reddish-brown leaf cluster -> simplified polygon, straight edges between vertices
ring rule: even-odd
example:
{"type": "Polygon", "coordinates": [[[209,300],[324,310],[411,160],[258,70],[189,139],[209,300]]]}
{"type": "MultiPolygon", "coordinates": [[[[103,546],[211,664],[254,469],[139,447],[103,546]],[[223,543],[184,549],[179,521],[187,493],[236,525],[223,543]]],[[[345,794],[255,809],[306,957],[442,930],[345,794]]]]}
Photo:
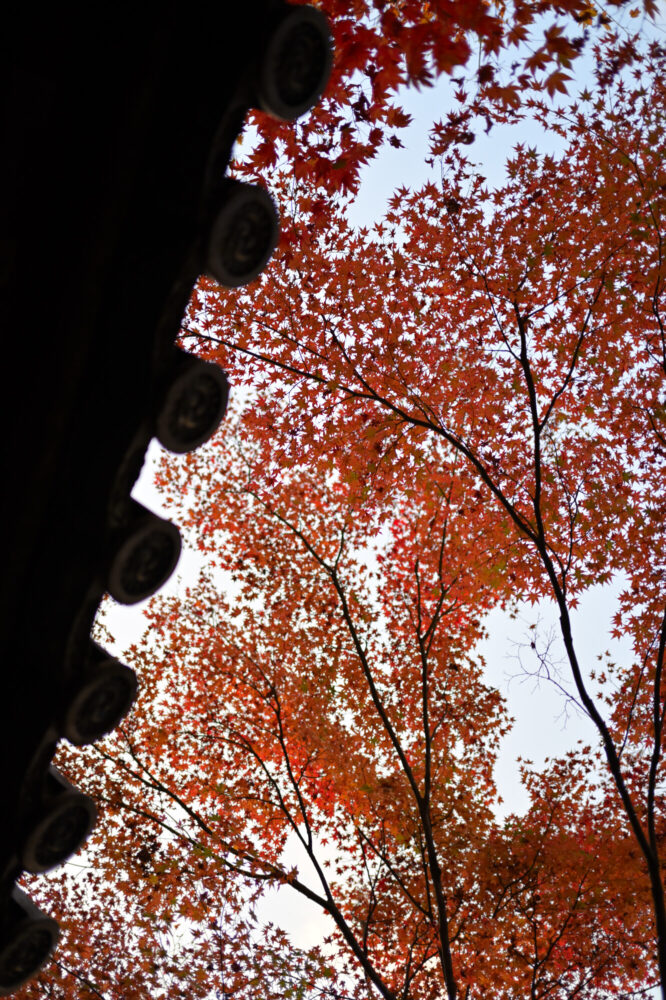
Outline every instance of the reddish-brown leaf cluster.
{"type": "Polygon", "coordinates": [[[519,4],[495,17],[486,4],[393,2],[368,5],[328,4],[340,59],[328,101],[302,127],[277,126],[238,169],[263,175],[281,203],[284,237],[274,261],[260,281],[230,294],[202,278],[185,320],[183,339],[228,369],[242,406],[206,450],[161,465],[160,487],[208,561],[205,574],[181,596],[151,605],[149,633],[130,653],[144,687],[137,711],[103,746],[62,759],[103,805],[87,881],[71,870],[41,888],[69,931],[58,962],[20,996],[184,997],[411,998],[599,1000],[644,989],[665,973],[666,931],[662,876],[665,825],[661,753],[666,700],[666,462],[665,51],[609,34],[596,48],[596,74],[586,94],[555,103],[580,47],[567,34],[599,19],[586,4],[519,4]],[[595,725],[599,740],[537,768],[525,761],[519,774],[531,800],[527,811],[502,818],[492,768],[511,721],[476,652],[487,610],[547,597],[556,603],[573,696],[595,725]],[[465,64],[471,31],[484,54],[475,97],[462,97],[459,120],[435,124],[431,141],[442,179],[396,192],[380,222],[363,230],[349,224],[346,197],[384,137],[407,122],[392,98],[399,83],[465,64]],[[571,613],[585,590],[615,578],[623,583],[615,633],[630,640],[634,654],[622,663],[581,663],[571,613]],[[550,156],[518,143],[501,184],[491,187],[470,160],[468,135],[485,119],[492,125],[529,118],[561,136],[563,152],[550,156]],[[277,926],[261,926],[261,907],[276,887],[327,915],[328,938],[307,949],[295,949],[277,926]],[[504,84],[490,62],[554,12],[569,21],[546,24],[543,40],[504,84]]]}

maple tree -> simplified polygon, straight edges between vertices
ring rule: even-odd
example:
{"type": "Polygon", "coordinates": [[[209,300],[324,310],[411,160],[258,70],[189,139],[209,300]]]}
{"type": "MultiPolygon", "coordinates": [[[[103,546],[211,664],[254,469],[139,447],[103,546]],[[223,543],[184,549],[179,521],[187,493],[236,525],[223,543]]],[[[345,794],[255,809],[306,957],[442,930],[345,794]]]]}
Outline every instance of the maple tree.
{"type": "MultiPolygon", "coordinates": [[[[85,880],[73,868],[30,889],[57,913],[67,937],[54,962],[20,996],[224,997],[546,998],[629,996],[666,977],[666,923],[662,875],[665,826],[661,756],[665,707],[666,612],[664,206],[666,198],[664,49],[611,33],[597,43],[594,82],[577,98],[562,96],[568,68],[583,46],[547,25],[545,39],[500,87],[497,71],[475,69],[477,88],[456,81],[459,108],[432,129],[432,152],[442,179],[396,192],[382,221],[363,230],[350,226],[347,211],[363,165],[408,119],[390,97],[405,78],[424,81],[431,52],[437,72],[464,65],[470,53],[465,31],[477,30],[488,59],[552,5],[514,7],[513,19],[492,18],[486,6],[426,4],[383,4],[378,24],[363,20],[364,4],[329,5],[340,57],[330,99],[301,126],[271,126],[236,172],[266,180],[281,205],[282,239],[274,261],[259,282],[228,294],[202,278],[185,321],[183,344],[221,363],[249,401],[207,449],[161,468],[161,489],[208,559],[206,574],[179,599],[158,600],[149,610],[150,632],[130,654],[143,688],[137,708],[117,733],[88,751],[63,752],[62,766],[102,804],[85,880]],[[527,812],[500,820],[492,767],[511,720],[476,651],[486,611],[546,597],[556,601],[576,701],[598,729],[599,741],[521,775],[531,797],[527,812]],[[633,643],[632,661],[593,668],[579,660],[570,614],[587,588],[619,576],[625,582],[613,630],[633,643]],[[563,154],[546,156],[522,143],[508,160],[506,182],[491,188],[472,161],[473,129],[529,119],[561,136],[563,154]],[[260,903],[275,885],[328,914],[330,933],[322,944],[298,951],[278,927],[259,923],[260,903]],[[292,864],[284,848],[296,842],[304,860],[292,864]]],[[[587,5],[561,5],[577,29],[593,18],[587,5]]]]}

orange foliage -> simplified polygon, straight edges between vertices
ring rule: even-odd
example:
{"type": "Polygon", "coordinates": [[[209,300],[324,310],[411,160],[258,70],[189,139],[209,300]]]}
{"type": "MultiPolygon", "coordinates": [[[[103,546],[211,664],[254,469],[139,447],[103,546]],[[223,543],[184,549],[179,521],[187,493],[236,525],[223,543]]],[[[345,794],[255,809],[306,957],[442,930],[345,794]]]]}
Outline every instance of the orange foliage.
{"type": "MultiPolygon", "coordinates": [[[[665,709],[666,585],[664,242],[666,59],[662,50],[608,39],[598,46],[596,83],[589,94],[555,104],[545,95],[562,92],[576,48],[557,24],[506,86],[487,70],[459,119],[433,129],[433,155],[441,157],[442,182],[396,192],[383,220],[371,229],[353,229],[346,216],[346,193],[389,130],[406,122],[389,98],[399,82],[466,62],[466,31],[477,31],[485,56],[499,54],[553,5],[516,4],[500,21],[484,3],[378,3],[374,22],[364,3],[329,3],[341,59],[330,96],[302,127],[276,126],[238,171],[265,174],[282,207],[283,237],[276,258],[259,282],[229,294],[202,279],[185,320],[183,343],[222,363],[248,401],[207,450],[162,466],[160,486],[209,560],[207,573],[181,599],[155,601],[148,613],[151,630],[131,655],[143,683],[137,711],[105,744],[61,762],[102,804],[102,821],[92,849],[95,904],[70,873],[41,889],[69,930],[61,960],[19,995],[130,997],[345,998],[608,998],[641,989],[664,973],[662,741],[665,709]],[[537,770],[522,765],[531,807],[500,821],[492,766],[510,721],[475,652],[486,610],[548,596],[557,602],[574,694],[597,727],[599,740],[537,770]],[[614,628],[633,642],[634,657],[596,678],[578,661],[570,614],[584,590],[620,573],[627,582],[614,628]],[[465,128],[479,116],[498,121],[530,116],[561,135],[566,151],[556,158],[518,145],[503,185],[491,190],[465,153],[465,128]],[[328,915],[330,935],[322,944],[298,951],[277,927],[257,924],[257,905],[278,884],[328,915]],[[371,100],[360,101],[354,70],[372,84],[371,100]],[[295,842],[303,860],[294,866],[284,848],[295,842]]],[[[557,8],[584,26],[590,5],[569,3],[557,8]]]]}

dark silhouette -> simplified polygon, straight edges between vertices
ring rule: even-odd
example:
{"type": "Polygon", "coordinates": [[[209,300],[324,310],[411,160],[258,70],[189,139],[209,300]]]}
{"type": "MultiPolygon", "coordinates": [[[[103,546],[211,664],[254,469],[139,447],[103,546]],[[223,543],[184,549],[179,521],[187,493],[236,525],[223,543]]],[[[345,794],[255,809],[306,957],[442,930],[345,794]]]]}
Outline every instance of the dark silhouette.
{"type": "Polygon", "coordinates": [[[235,5],[120,4],[21,9],[4,31],[6,52],[1,60],[3,109],[2,210],[0,254],[5,394],[2,619],[3,666],[0,681],[0,758],[2,762],[2,821],[0,825],[0,995],[8,995],[39,968],[57,939],[56,923],[38,912],[14,884],[22,870],[41,872],[65,860],[83,841],[94,823],[95,804],[70,786],[50,764],[61,736],[83,745],[115,727],[136,696],[135,674],[90,642],[90,628],[105,590],[124,603],[139,601],[159,588],[174,568],[180,549],[179,531],[129,498],[152,435],[173,451],[189,451],[210,437],[225,412],[228,390],[225,374],[174,347],[193,284],[204,270],[229,286],[255,279],[271,255],[278,233],[277,215],[267,192],[225,178],[231,150],[249,106],[259,106],[280,118],[296,118],[320,97],[330,69],[330,44],[324,19],[315,11],[268,0],[245,0],[235,5]]]}

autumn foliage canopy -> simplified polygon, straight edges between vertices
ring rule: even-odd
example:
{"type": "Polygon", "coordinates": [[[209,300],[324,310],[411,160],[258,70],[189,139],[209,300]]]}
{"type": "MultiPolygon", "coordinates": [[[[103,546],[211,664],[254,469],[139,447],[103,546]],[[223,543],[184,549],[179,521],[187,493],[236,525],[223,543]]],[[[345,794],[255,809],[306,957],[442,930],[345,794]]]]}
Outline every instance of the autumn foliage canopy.
{"type": "Polygon", "coordinates": [[[128,654],[141,679],[141,699],[124,725],[97,747],[63,753],[60,766],[100,802],[101,821],[81,865],[32,882],[31,891],[67,931],[54,960],[19,997],[186,998],[485,1000],[630,997],[666,979],[664,740],[666,643],[666,55],[641,11],[579,3],[376,2],[329,0],[337,66],[322,106],[296,125],[278,125],[257,113],[258,138],[234,167],[238,175],[265,183],[280,205],[282,238],[271,265],[259,280],[230,294],[202,277],[183,323],[183,344],[227,369],[238,403],[212,443],[186,459],[163,458],[159,488],[205,559],[199,582],[150,604],[147,634],[128,654]],[[596,740],[542,766],[521,765],[530,805],[522,814],[502,812],[493,766],[511,720],[477,650],[488,611],[546,599],[555,605],[565,666],[557,676],[545,651],[540,663],[595,726],[596,740]],[[411,187],[409,171],[376,223],[355,227],[349,215],[364,170],[385,143],[398,148],[409,120],[397,89],[407,81],[427,87],[443,74],[450,103],[430,133],[431,180],[411,187]],[[582,660],[571,614],[590,587],[613,581],[622,588],[611,630],[634,652],[622,662],[582,660]],[[285,908],[299,894],[323,930],[320,940],[298,945],[261,908],[276,891],[285,908]],[[512,128],[515,141],[500,182],[487,180],[474,158],[475,140],[512,128]],[[560,153],[545,154],[520,136],[527,123],[558,138],[560,153]]]}

